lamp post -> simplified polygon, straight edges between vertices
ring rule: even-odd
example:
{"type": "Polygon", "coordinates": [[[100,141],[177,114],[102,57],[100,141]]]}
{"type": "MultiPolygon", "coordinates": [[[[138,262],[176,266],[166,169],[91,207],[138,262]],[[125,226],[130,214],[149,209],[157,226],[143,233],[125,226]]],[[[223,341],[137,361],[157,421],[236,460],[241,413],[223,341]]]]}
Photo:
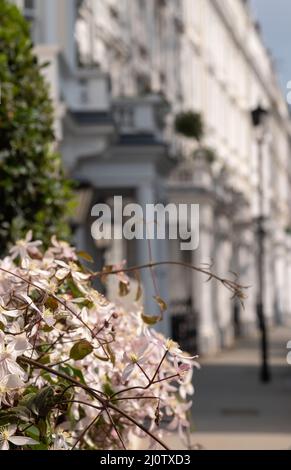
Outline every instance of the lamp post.
{"type": "Polygon", "coordinates": [[[251,112],[252,121],[255,128],[259,130],[257,139],[258,149],[258,164],[259,182],[258,186],[259,212],[257,219],[257,261],[258,283],[257,306],[257,317],[261,335],[261,363],[260,378],[263,383],[267,383],[271,381],[271,377],[270,368],[268,362],[268,335],[264,307],[264,291],[265,285],[264,281],[265,265],[265,240],[266,234],[264,224],[265,226],[264,207],[264,189],[263,156],[264,130],[266,119],[268,116],[268,111],[259,106],[251,112]]]}

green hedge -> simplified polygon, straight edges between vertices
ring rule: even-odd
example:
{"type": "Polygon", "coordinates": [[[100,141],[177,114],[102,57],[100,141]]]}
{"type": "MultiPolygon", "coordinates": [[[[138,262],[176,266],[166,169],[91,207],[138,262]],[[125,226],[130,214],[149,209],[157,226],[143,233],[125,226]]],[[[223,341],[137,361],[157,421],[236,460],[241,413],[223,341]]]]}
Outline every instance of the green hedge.
{"type": "Polygon", "coordinates": [[[54,141],[53,124],[53,110],[46,83],[42,75],[41,68],[33,52],[28,24],[16,7],[4,0],[0,0],[0,78],[1,92],[0,117],[0,252],[5,252],[11,243],[24,235],[31,228],[35,238],[41,238],[46,245],[52,234],[65,238],[69,233],[66,219],[71,193],[70,184],[64,177],[60,156],[51,148],[54,141]]]}

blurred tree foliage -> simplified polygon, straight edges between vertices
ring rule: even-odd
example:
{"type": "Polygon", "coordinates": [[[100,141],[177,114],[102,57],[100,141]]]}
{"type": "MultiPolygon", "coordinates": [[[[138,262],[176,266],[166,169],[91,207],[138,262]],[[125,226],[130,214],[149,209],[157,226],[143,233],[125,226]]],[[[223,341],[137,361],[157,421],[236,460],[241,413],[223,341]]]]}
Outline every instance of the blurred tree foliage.
{"type": "Polygon", "coordinates": [[[52,234],[62,237],[68,237],[67,213],[71,196],[70,184],[64,177],[60,157],[53,149],[54,137],[53,124],[54,114],[46,83],[42,75],[42,66],[40,66],[34,53],[28,24],[16,7],[4,0],[0,0],[0,81],[1,91],[0,116],[0,253],[5,252],[11,243],[22,237],[29,229],[33,230],[34,238],[42,239],[46,245],[52,234]]]}

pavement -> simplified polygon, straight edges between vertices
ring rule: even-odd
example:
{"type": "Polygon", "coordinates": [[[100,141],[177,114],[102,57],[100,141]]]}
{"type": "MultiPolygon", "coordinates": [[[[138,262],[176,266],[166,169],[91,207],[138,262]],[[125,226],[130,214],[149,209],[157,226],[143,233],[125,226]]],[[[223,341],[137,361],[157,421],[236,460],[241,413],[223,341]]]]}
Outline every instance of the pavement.
{"type": "MultiPolygon", "coordinates": [[[[273,329],[270,333],[270,358],[272,377],[271,383],[262,384],[259,379],[259,367],[260,361],[259,340],[256,336],[251,339],[238,341],[234,348],[223,352],[214,357],[201,360],[201,371],[196,371],[194,376],[195,393],[193,407],[193,421],[191,439],[191,445],[210,450],[272,450],[291,449],[291,365],[287,365],[287,343],[291,338],[291,327],[273,329]]],[[[172,449],[179,450],[185,448],[177,436],[173,436],[166,441],[172,449]]]]}

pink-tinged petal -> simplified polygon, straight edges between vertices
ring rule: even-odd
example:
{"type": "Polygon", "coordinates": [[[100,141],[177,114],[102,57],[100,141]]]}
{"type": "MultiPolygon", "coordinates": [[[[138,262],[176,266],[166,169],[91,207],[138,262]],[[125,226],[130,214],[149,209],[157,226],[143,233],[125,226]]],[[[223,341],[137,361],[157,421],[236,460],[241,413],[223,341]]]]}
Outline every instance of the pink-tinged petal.
{"type": "MultiPolygon", "coordinates": [[[[175,431],[177,429],[178,425],[178,418],[176,417],[174,417],[172,421],[167,425],[167,429],[170,431],[175,431]]],[[[172,413],[171,411],[170,416],[172,413]]]]}
{"type": "Polygon", "coordinates": [[[23,253],[21,256],[22,260],[21,262],[21,266],[23,269],[28,270],[29,268],[30,261],[27,255],[23,253]]]}
{"type": "Polygon", "coordinates": [[[194,365],[192,366],[196,368],[199,370],[201,369],[201,365],[196,361],[194,361],[190,364],[194,365]]]}
{"type": "Polygon", "coordinates": [[[26,338],[18,337],[17,339],[13,341],[7,346],[7,350],[13,352],[11,351],[15,351],[18,355],[23,353],[24,352],[25,352],[29,345],[29,344],[26,338]]]}
{"type": "Polygon", "coordinates": [[[14,435],[17,429],[17,425],[10,425],[8,429],[9,433],[10,436],[14,435]]]}
{"type": "Polygon", "coordinates": [[[7,324],[7,320],[4,315],[1,315],[0,313],[0,321],[5,327],[7,324]]]}
{"type": "Polygon", "coordinates": [[[19,446],[32,445],[36,445],[39,443],[31,438],[19,436],[14,436],[9,438],[9,441],[15,445],[19,446]]]}
{"type": "Polygon", "coordinates": [[[87,280],[90,278],[90,274],[88,274],[80,272],[73,272],[72,275],[73,279],[78,282],[78,281],[87,280]]]}
{"type": "Polygon", "coordinates": [[[4,312],[6,313],[5,314],[6,316],[15,317],[19,316],[21,312],[20,312],[17,310],[8,310],[4,312]]]}
{"type": "Polygon", "coordinates": [[[24,387],[24,383],[20,380],[19,376],[15,374],[11,374],[5,377],[6,381],[6,387],[12,389],[16,389],[24,387]]]}
{"type": "Polygon", "coordinates": [[[148,362],[148,355],[143,356],[138,358],[138,363],[141,364],[147,364],[148,362]]]}
{"type": "Polygon", "coordinates": [[[3,441],[0,443],[0,448],[1,452],[3,449],[3,451],[5,450],[9,450],[9,444],[7,440],[3,441]]]}
{"type": "Polygon", "coordinates": [[[29,230],[26,234],[25,238],[25,242],[27,242],[27,243],[31,241],[33,236],[33,234],[32,230],[29,230]]]}
{"type": "Polygon", "coordinates": [[[6,363],[8,371],[12,374],[21,375],[19,376],[24,376],[25,373],[24,372],[16,362],[12,360],[8,359],[7,358],[6,363]]]}
{"type": "Polygon", "coordinates": [[[129,356],[127,352],[124,352],[123,355],[123,361],[126,362],[130,362],[131,361],[129,356]]]}
{"type": "Polygon", "coordinates": [[[55,263],[60,266],[67,269],[68,270],[70,270],[70,268],[68,264],[61,260],[55,260],[55,263]]]}
{"type": "Polygon", "coordinates": [[[179,365],[178,369],[179,373],[183,373],[181,374],[188,372],[191,368],[190,364],[183,363],[179,365]]]}
{"type": "Polygon", "coordinates": [[[29,307],[35,310],[39,313],[41,313],[37,306],[35,305],[30,297],[24,293],[20,293],[19,295],[26,301],[29,307]]]}
{"type": "Polygon", "coordinates": [[[29,248],[35,248],[40,246],[44,243],[41,242],[43,241],[37,240],[35,241],[34,241],[29,244],[29,248]]]}
{"type": "Polygon", "coordinates": [[[58,280],[62,280],[66,278],[66,276],[71,272],[66,268],[60,268],[62,269],[58,269],[55,275],[55,276],[58,280]]]}
{"type": "Polygon", "coordinates": [[[133,371],[135,366],[135,364],[130,364],[126,366],[122,374],[122,380],[125,381],[126,381],[133,371]]]}
{"type": "Polygon", "coordinates": [[[46,314],[44,311],[44,315],[43,313],[42,317],[47,326],[51,328],[52,327],[53,327],[56,321],[53,315],[54,314],[46,314]]]}
{"type": "Polygon", "coordinates": [[[18,256],[18,252],[16,247],[15,246],[13,247],[9,250],[9,254],[10,254],[12,260],[13,260],[18,256]]]}

